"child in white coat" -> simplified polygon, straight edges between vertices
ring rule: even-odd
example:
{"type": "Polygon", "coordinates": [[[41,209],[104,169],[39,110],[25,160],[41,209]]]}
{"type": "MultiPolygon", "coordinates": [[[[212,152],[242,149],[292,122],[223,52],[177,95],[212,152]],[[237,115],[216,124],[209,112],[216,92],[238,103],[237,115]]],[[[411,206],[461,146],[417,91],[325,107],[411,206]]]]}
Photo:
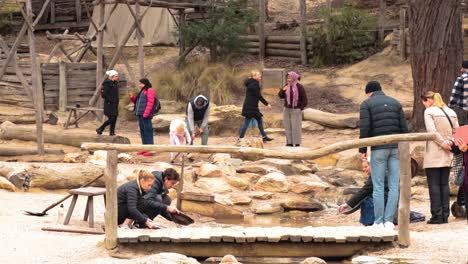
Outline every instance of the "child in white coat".
{"type": "MultiPolygon", "coordinates": [[[[188,130],[187,127],[186,123],[182,120],[178,119],[174,119],[176,120],[171,121],[170,128],[170,145],[177,145],[175,146],[182,145],[191,144],[192,139],[188,130]]],[[[177,154],[175,152],[171,152],[171,163],[173,163],[175,159],[177,154]]]]}

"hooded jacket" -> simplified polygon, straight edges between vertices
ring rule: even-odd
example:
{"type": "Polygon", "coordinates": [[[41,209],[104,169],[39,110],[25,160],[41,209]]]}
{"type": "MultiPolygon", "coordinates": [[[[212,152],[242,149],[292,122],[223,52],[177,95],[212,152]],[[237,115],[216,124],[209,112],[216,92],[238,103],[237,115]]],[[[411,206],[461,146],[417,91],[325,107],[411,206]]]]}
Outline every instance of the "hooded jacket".
{"type": "Polygon", "coordinates": [[[144,208],[144,204],[143,195],[145,195],[145,191],[141,190],[136,180],[125,183],[117,189],[118,209],[118,223],[120,224],[127,218],[133,219],[138,225],[144,226],[147,219],[147,215],[142,212],[144,208]]]}
{"type": "Polygon", "coordinates": [[[153,175],[155,176],[155,180],[150,189],[144,196],[144,198],[149,208],[154,209],[156,210],[158,214],[162,214],[167,211],[167,205],[157,199],[157,196],[165,197],[168,193],[168,191],[164,186],[164,182],[163,175],[161,171],[152,171],[153,175]]]}
{"type": "Polygon", "coordinates": [[[201,121],[201,128],[205,128],[208,124],[209,115],[210,111],[210,104],[209,99],[202,95],[199,95],[191,99],[187,105],[186,113],[188,122],[189,128],[192,133],[194,133],[195,129],[195,122],[197,122],[201,121]],[[200,98],[204,100],[204,104],[200,107],[196,105],[196,101],[200,98]]]}
{"type": "Polygon", "coordinates": [[[242,112],[242,116],[249,118],[255,118],[263,116],[260,111],[258,105],[259,101],[263,103],[266,107],[269,104],[262,95],[260,86],[258,80],[252,78],[248,78],[244,83],[246,87],[246,96],[243,105],[242,112]]]}
{"type": "Polygon", "coordinates": [[[109,79],[106,79],[103,83],[102,90],[103,88],[104,108],[104,114],[107,116],[118,116],[119,96],[118,81],[113,81],[109,79]]]}

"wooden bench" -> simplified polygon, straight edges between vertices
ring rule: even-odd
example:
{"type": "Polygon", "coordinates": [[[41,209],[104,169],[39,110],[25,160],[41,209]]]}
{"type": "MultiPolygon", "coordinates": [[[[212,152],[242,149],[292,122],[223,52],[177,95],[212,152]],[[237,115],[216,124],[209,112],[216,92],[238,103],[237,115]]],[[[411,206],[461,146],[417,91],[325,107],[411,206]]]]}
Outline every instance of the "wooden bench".
{"type": "Polygon", "coordinates": [[[73,194],[73,196],[69,209],[65,218],[64,225],[68,225],[69,223],[75,206],[79,195],[87,196],[88,198],[84,216],[83,220],[88,221],[90,229],[94,227],[94,206],[93,201],[94,201],[93,197],[95,196],[104,195],[104,204],[105,202],[105,196],[106,190],[105,188],[91,187],[85,187],[83,188],[73,189],[68,192],[71,194],[73,194]]]}
{"type": "Polygon", "coordinates": [[[64,126],[65,129],[68,129],[69,126],[75,125],[76,128],[78,128],[78,121],[87,115],[90,114],[94,115],[97,118],[99,118],[96,112],[99,112],[104,110],[100,108],[89,107],[85,107],[67,106],[66,109],[69,112],[67,120],[64,126]],[[73,114],[74,119],[72,121],[71,118],[73,114]]]}

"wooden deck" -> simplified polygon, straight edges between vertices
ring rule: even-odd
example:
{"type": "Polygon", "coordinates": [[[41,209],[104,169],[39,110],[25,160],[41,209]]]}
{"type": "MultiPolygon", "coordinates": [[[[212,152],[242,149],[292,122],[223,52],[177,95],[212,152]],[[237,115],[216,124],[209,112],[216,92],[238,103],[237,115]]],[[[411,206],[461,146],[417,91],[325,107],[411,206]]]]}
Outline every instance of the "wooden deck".
{"type": "Polygon", "coordinates": [[[345,257],[353,255],[358,251],[370,246],[388,244],[397,240],[397,232],[393,230],[388,230],[381,228],[353,226],[327,227],[306,227],[302,228],[274,227],[269,228],[259,227],[243,227],[237,226],[228,228],[214,227],[188,227],[153,230],[144,229],[140,230],[118,230],[118,240],[121,247],[128,247],[148,251],[152,253],[163,252],[175,252],[194,257],[221,257],[227,254],[243,257],[305,257],[309,256],[324,257],[345,257]]]}

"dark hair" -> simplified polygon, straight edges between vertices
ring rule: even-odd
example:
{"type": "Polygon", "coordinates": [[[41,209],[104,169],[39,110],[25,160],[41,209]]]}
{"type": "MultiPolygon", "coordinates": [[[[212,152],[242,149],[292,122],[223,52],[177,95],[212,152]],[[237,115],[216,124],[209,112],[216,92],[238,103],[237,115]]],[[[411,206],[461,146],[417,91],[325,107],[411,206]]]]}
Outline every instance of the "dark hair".
{"type": "Polygon", "coordinates": [[[147,78],[143,78],[138,81],[143,84],[144,84],[144,89],[147,89],[152,87],[152,84],[150,82],[147,78]]]}
{"type": "Polygon", "coordinates": [[[163,181],[164,179],[171,180],[180,181],[180,176],[178,172],[172,168],[168,168],[162,173],[163,177],[163,181]]]}

